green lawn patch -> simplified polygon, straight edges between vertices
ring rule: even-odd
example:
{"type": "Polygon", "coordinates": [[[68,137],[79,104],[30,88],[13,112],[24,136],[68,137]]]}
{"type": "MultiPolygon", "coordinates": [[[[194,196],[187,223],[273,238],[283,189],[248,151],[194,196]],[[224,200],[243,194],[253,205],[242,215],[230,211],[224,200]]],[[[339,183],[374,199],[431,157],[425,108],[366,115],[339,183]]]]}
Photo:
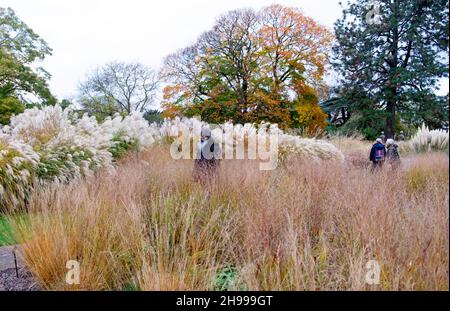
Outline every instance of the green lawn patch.
{"type": "Polygon", "coordinates": [[[0,246],[11,245],[17,244],[14,238],[13,237],[11,228],[9,223],[6,217],[0,215],[0,246]]]}

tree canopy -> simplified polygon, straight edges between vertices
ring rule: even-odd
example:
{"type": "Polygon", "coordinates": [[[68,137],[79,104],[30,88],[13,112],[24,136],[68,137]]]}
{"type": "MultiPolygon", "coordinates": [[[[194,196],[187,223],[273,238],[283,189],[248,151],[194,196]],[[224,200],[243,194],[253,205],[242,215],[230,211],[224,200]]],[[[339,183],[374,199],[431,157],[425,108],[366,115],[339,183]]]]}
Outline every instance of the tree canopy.
{"type": "Polygon", "coordinates": [[[101,118],[116,113],[121,113],[128,114],[135,111],[144,113],[148,110],[154,99],[155,93],[158,83],[157,74],[151,69],[139,63],[111,62],[98,68],[88,75],[87,79],[79,85],[79,100],[84,110],[101,118]]]}
{"type": "MultiPolygon", "coordinates": [[[[50,76],[43,68],[32,66],[34,62],[43,60],[46,56],[51,55],[51,51],[46,42],[35,33],[22,21],[18,18],[12,9],[8,9],[0,8],[0,101],[6,99],[10,103],[12,98],[17,99],[24,103],[33,103],[37,102],[43,104],[53,104],[57,101],[52,95],[48,87],[47,82],[50,76]]],[[[6,105],[4,100],[2,105],[6,105]]]]}
{"type": "MultiPolygon", "coordinates": [[[[328,62],[328,55],[333,35],[324,27],[320,25],[297,9],[278,5],[272,5],[257,12],[247,9],[232,11],[218,18],[212,29],[202,34],[195,44],[168,56],[165,60],[161,75],[168,85],[164,89],[163,107],[165,116],[186,115],[200,115],[204,120],[215,123],[231,120],[238,123],[267,121],[277,123],[282,127],[287,127],[304,124],[294,120],[300,108],[321,112],[317,102],[324,92],[325,86],[323,79],[328,62]]],[[[322,113],[313,113],[315,119],[323,128],[326,116],[322,113]]]]}

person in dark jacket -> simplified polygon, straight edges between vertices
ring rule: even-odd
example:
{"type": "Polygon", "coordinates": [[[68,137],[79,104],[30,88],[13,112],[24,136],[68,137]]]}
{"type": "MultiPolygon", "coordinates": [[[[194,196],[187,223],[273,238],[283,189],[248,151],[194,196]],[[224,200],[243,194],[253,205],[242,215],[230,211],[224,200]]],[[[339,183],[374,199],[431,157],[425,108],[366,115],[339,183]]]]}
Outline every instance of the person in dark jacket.
{"type": "Polygon", "coordinates": [[[211,136],[211,130],[204,126],[201,130],[201,139],[197,145],[197,156],[194,165],[194,170],[193,174],[194,180],[203,183],[207,183],[212,181],[214,177],[218,174],[219,164],[220,166],[221,150],[219,144],[215,143],[215,142],[211,136]]]}
{"type": "Polygon", "coordinates": [[[387,163],[391,165],[391,167],[395,169],[399,167],[400,165],[400,158],[398,150],[398,146],[393,139],[388,139],[386,143],[386,150],[387,148],[386,155],[386,159],[387,163]]]}
{"type": "Polygon", "coordinates": [[[383,166],[385,159],[386,153],[386,149],[384,144],[382,143],[382,139],[378,138],[375,143],[372,147],[370,153],[370,160],[373,164],[372,168],[374,169],[376,168],[380,168],[383,166]]]}

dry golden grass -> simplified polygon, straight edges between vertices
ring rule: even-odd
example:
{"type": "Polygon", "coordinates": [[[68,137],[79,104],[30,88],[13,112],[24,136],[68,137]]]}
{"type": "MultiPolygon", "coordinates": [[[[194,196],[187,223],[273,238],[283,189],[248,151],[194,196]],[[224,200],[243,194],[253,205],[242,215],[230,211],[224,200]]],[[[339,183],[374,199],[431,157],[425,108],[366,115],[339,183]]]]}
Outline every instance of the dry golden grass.
{"type": "Polygon", "coordinates": [[[350,137],[339,135],[334,136],[330,137],[329,141],[339,149],[343,151],[348,154],[349,153],[353,153],[358,152],[366,154],[370,149],[373,143],[365,139],[361,136],[353,135],[355,136],[350,137]]]}
{"type": "Polygon", "coordinates": [[[31,202],[31,213],[28,221],[15,223],[16,237],[22,242],[26,262],[46,289],[80,289],[93,290],[137,288],[144,290],[210,290],[215,273],[224,267],[232,264],[238,272],[234,288],[254,290],[449,290],[449,195],[448,156],[444,154],[430,154],[405,158],[402,169],[392,172],[387,169],[373,174],[370,170],[348,162],[341,164],[331,162],[316,164],[293,160],[274,171],[259,172],[257,163],[249,161],[223,161],[217,182],[206,187],[192,181],[192,162],[171,160],[167,147],[159,147],[143,153],[131,155],[120,164],[116,176],[101,173],[91,179],[35,192],[31,202]],[[66,260],[77,259],[81,264],[81,284],[75,287],[65,284],[66,260]],[[375,258],[381,265],[381,285],[366,285],[366,263],[375,258]]]}

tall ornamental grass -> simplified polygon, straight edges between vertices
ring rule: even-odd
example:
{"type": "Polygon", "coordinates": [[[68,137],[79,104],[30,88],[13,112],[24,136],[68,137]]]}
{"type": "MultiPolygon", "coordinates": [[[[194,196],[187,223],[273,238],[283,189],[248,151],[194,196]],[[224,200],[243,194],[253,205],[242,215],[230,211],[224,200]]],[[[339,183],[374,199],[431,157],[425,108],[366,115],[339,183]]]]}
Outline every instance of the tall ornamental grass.
{"type": "Polygon", "coordinates": [[[138,151],[150,146],[160,137],[159,130],[152,126],[139,114],[132,114],[126,117],[116,116],[100,124],[94,118],[86,115],[80,116],[70,109],[63,109],[59,106],[47,106],[49,107],[27,109],[24,113],[12,117],[9,125],[0,129],[0,177],[0,210],[10,210],[25,206],[26,198],[31,191],[34,184],[46,185],[52,183],[66,183],[81,177],[91,176],[101,168],[114,172],[113,160],[121,157],[131,150],[138,151]]]}
{"type": "Polygon", "coordinates": [[[257,161],[241,160],[223,160],[216,180],[206,186],[192,181],[192,161],[171,159],[167,146],[159,146],[140,153],[131,154],[119,162],[116,175],[101,173],[91,179],[34,192],[30,201],[31,211],[27,223],[11,220],[15,238],[22,243],[25,261],[44,289],[79,290],[209,290],[213,289],[244,290],[448,290],[449,240],[449,159],[445,154],[410,155],[407,165],[396,171],[386,168],[376,172],[344,162],[334,161],[315,163],[299,158],[288,159],[287,165],[273,171],[259,171],[257,161]],[[67,260],[78,260],[81,265],[81,284],[69,286],[65,281],[67,260]],[[366,282],[367,262],[376,259],[380,268],[380,283],[371,285],[366,282]]]}
{"type": "Polygon", "coordinates": [[[448,153],[449,149],[449,133],[442,130],[430,130],[424,123],[421,128],[419,128],[416,134],[410,141],[410,145],[415,152],[443,151],[448,153]]]}
{"type": "Polygon", "coordinates": [[[39,155],[28,145],[14,139],[10,136],[0,132],[0,211],[2,206],[8,206],[15,207],[24,202],[32,179],[32,175],[36,168],[39,162],[39,155]]]}
{"type": "Polygon", "coordinates": [[[206,123],[194,118],[176,118],[172,120],[167,120],[161,125],[160,130],[161,140],[170,141],[169,137],[177,137],[181,133],[185,132],[189,133],[191,141],[199,140],[200,129],[204,126],[212,128],[212,136],[217,143],[221,144],[224,149],[226,145],[234,147],[241,145],[247,148],[249,143],[249,138],[260,134],[258,140],[269,142],[269,134],[277,135],[278,148],[275,150],[278,154],[280,160],[284,161],[287,157],[298,157],[311,160],[337,160],[342,161],[344,157],[343,153],[331,143],[325,140],[303,138],[299,136],[287,134],[273,125],[268,123],[256,124],[234,124],[227,122],[223,124],[211,126],[206,123]]]}
{"type": "MultiPolygon", "coordinates": [[[[209,125],[194,118],[166,120],[160,125],[150,124],[137,112],[124,117],[119,115],[106,118],[103,123],[98,123],[95,118],[84,115],[80,116],[70,109],[63,109],[59,106],[46,106],[48,107],[27,109],[22,113],[11,118],[11,124],[2,128],[2,152],[0,192],[6,192],[0,200],[0,210],[16,208],[17,202],[23,202],[26,196],[31,190],[31,184],[67,183],[75,179],[91,176],[100,169],[114,170],[114,162],[131,151],[139,152],[156,144],[170,143],[183,129],[188,132],[191,140],[198,139],[200,127],[209,125]],[[33,161],[22,160],[14,155],[23,153],[29,154],[33,153],[33,161]],[[13,140],[15,147],[10,147],[13,140]]],[[[282,161],[290,154],[316,160],[344,159],[342,153],[330,143],[322,140],[306,139],[286,134],[277,129],[280,154],[282,161]]],[[[218,143],[235,146],[240,143],[247,145],[249,137],[268,125],[245,124],[245,125],[226,123],[216,127],[212,133],[218,143]]]]}

